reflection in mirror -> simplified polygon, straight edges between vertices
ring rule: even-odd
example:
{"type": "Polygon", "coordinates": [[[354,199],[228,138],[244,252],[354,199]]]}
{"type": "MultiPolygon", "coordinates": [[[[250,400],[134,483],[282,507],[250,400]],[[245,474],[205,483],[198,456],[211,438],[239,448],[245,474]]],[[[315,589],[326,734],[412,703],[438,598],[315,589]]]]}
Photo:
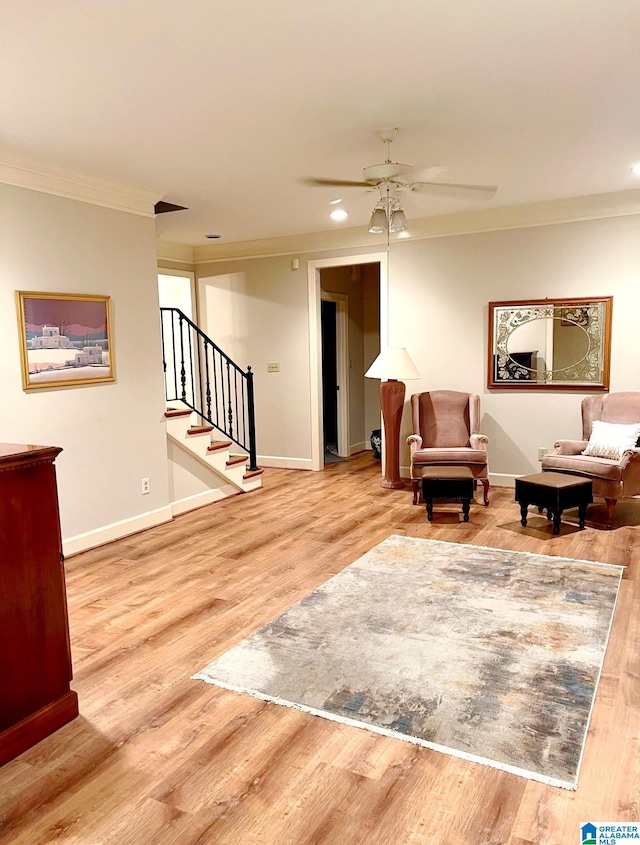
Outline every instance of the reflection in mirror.
{"type": "Polygon", "coordinates": [[[608,390],[612,297],[565,300],[541,300],[489,303],[489,353],[488,386],[557,389],[608,390]]]}

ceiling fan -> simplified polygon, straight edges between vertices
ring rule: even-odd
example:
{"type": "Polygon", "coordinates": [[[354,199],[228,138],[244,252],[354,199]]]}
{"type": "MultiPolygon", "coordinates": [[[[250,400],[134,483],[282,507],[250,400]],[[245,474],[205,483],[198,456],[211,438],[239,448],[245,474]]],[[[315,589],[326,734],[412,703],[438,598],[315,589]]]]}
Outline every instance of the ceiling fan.
{"type": "Polygon", "coordinates": [[[379,188],[381,203],[387,202],[387,212],[395,210],[388,203],[395,201],[396,210],[401,210],[395,194],[399,191],[426,192],[437,192],[438,190],[468,192],[492,196],[497,192],[496,185],[468,184],[418,180],[414,181],[411,177],[419,172],[413,166],[392,161],[390,157],[390,146],[399,131],[397,128],[378,130],[377,134],[386,146],[387,153],[385,162],[364,167],[362,181],[315,177],[309,177],[301,180],[309,186],[360,187],[371,189],[379,188]]]}

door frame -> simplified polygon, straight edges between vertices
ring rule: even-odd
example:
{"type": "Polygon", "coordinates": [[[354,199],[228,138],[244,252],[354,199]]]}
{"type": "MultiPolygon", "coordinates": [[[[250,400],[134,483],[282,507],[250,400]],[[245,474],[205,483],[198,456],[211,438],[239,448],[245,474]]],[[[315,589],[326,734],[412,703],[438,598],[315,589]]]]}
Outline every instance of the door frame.
{"type": "Polygon", "coordinates": [[[338,390],[337,395],[337,449],[339,457],[348,457],[350,449],[349,400],[349,356],[348,333],[348,295],[321,290],[321,300],[330,301],[336,303],[336,370],[338,390]]]}
{"type": "Polygon", "coordinates": [[[380,263],[380,343],[382,349],[388,345],[388,276],[387,271],[388,257],[386,251],[373,253],[351,255],[307,261],[309,333],[309,347],[311,434],[312,470],[319,471],[324,469],[322,408],[322,361],[321,310],[320,306],[321,294],[321,283],[320,270],[328,267],[349,266],[363,264],[380,263]]]}

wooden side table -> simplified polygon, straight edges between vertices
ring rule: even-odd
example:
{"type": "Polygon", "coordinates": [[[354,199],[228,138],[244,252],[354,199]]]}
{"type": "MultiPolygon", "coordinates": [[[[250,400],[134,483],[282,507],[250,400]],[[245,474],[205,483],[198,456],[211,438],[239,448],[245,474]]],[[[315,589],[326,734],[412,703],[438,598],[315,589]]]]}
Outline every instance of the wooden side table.
{"type": "Polygon", "coordinates": [[[463,518],[465,522],[469,522],[470,503],[474,495],[474,480],[472,471],[468,467],[446,466],[424,467],[421,475],[422,493],[426,506],[428,520],[432,522],[433,514],[433,499],[461,501],[462,505],[463,518]]]}
{"type": "Polygon", "coordinates": [[[562,510],[578,507],[579,513],[579,527],[584,530],[587,507],[593,500],[591,480],[567,474],[548,471],[525,476],[515,480],[515,499],[520,505],[522,526],[526,526],[528,505],[532,504],[538,506],[539,512],[546,510],[548,519],[553,519],[553,534],[559,534],[562,510]]]}

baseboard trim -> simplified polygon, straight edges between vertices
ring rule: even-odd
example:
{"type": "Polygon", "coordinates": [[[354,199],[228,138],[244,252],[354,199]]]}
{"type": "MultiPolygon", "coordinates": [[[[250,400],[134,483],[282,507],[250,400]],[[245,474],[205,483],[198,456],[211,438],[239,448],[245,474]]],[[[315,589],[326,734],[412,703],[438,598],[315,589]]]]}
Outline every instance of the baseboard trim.
{"type": "Polygon", "coordinates": [[[515,488],[515,479],[521,477],[523,474],[500,474],[490,473],[489,478],[491,486],[515,488]]]}
{"type": "Polygon", "coordinates": [[[63,552],[66,557],[88,550],[156,526],[171,521],[172,517],[172,509],[169,505],[158,509],[107,525],[89,532],[63,539],[63,552]]]}
{"type": "MultiPolygon", "coordinates": [[[[489,476],[490,486],[513,488],[515,488],[515,479],[521,477],[523,473],[518,474],[490,473],[489,476]]],[[[410,480],[410,466],[400,466],[400,474],[403,480],[410,480]]]]}
{"type": "Polygon", "coordinates": [[[222,500],[232,495],[241,495],[236,486],[226,485],[224,487],[209,490],[181,499],[173,501],[171,505],[172,516],[174,517],[190,511],[222,500]]]}
{"type": "Polygon", "coordinates": [[[363,441],[358,443],[352,444],[349,449],[350,456],[362,452],[366,450],[372,451],[370,443],[366,441],[363,441]]]}
{"type": "Polygon", "coordinates": [[[309,458],[296,458],[258,455],[257,460],[258,466],[262,467],[273,468],[312,470],[312,460],[309,458]]]}

